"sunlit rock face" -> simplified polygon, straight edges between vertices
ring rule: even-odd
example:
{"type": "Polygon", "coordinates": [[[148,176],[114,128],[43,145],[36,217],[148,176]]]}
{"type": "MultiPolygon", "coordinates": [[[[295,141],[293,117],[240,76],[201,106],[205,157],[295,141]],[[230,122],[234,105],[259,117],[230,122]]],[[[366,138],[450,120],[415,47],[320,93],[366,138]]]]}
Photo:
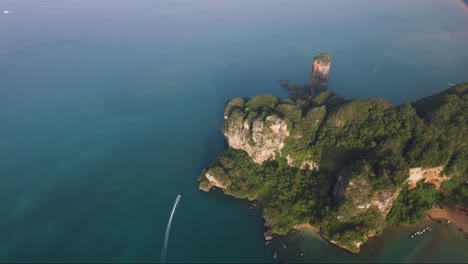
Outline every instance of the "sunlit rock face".
{"type": "Polygon", "coordinates": [[[270,158],[275,159],[276,154],[280,153],[284,145],[284,141],[289,135],[289,131],[286,122],[274,115],[267,117],[265,121],[259,120],[261,119],[254,120],[252,124],[249,124],[248,120],[244,120],[232,118],[232,120],[228,119],[227,124],[227,128],[224,134],[228,143],[229,147],[246,151],[248,154],[256,163],[261,164],[270,158]]]}
{"type": "Polygon", "coordinates": [[[315,56],[314,57],[312,65],[312,69],[309,76],[308,84],[303,86],[301,85],[289,85],[289,82],[286,80],[280,80],[279,84],[290,92],[290,97],[292,100],[305,99],[311,96],[314,96],[328,89],[328,84],[329,74],[331,67],[331,58],[329,54],[325,53],[322,53],[315,56]]]}
{"type": "Polygon", "coordinates": [[[331,59],[330,55],[326,53],[321,53],[323,54],[316,55],[313,60],[312,71],[310,75],[308,84],[313,87],[318,88],[326,88],[328,87],[328,83],[329,75],[331,64],[331,59]]]}

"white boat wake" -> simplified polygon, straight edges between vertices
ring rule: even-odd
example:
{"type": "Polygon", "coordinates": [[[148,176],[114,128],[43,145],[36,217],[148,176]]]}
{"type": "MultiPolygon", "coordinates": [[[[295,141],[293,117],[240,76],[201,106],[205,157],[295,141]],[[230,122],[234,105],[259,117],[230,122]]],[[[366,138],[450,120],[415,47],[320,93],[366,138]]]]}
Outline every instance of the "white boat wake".
{"type": "Polygon", "coordinates": [[[178,195],[174,203],[170,216],[167,226],[166,230],[164,243],[161,256],[161,263],[165,263],[166,258],[166,254],[168,243],[171,225],[174,214],[179,202],[181,198],[181,195],[178,195]]]}
{"type": "Polygon", "coordinates": [[[371,76],[377,72],[383,67],[381,66],[380,66],[376,68],[368,75],[371,76]]]}

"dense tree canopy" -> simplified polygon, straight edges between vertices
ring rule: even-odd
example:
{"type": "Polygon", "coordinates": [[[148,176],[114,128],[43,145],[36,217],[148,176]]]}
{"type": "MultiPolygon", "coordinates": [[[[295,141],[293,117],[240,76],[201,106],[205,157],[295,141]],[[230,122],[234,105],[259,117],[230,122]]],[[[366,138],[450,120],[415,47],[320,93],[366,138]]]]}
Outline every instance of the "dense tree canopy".
{"type": "Polygon", "coordinates": [[[290,133],[280,154],[261,165],[257,164],[242,150],[228,149],[200,176],[201,185],[208,185],[205,175],[207,171],[230,186],[224,192],[235,197],[261,201],[265,215],[273,224],[273,232],[277,234],[287,234],[295,224],[310,223],[320,228],[323,236],[340,244],[353,251],[372,234],[379,233],[388,224],[413,223],[421,218],[426,210],[435,203],[468,204],[468,153],[467,146],[468,84],[464,83],[411,104],[405,104],[395,107],[382,99],[362,99],[347,101],[328,90],[308,99],[282,100],[267,94],[248,99],[237,98],[227,103],[225,113],[226,123],[233,114],[248,120],[260,118],[264,120],[269,115],[275,115],[287,121],[290,133]],[[445,174],[451,179],[444,182],[440,191],[436,191],[434,186],[420,182],[416,188],[409,190],[406,182],[409,175],[409,169],[414,167],[431,168],[443,165],[445,174]],[[396,193],[398,197],[386,212],[378,211],[372,203],[378,197],[396,193]],[[320,168],[311,170],[288,165],[287,157],[293,159],[296,165],[312,159],[320,168]]]}

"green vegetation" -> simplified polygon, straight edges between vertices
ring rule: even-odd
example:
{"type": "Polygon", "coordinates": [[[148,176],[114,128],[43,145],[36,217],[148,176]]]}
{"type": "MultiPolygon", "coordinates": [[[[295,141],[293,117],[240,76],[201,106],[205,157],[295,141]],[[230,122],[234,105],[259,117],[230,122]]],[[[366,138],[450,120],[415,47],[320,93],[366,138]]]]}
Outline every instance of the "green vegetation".
{"type": "Polygon", "coordinates": [[[254,97],[247,101],[246,106],[246,112],[253,112],[260,113],[264,112],[268,113],[272,113],[274,108],[277,106],[280,100],[276,97],[268,94],[265,94],[254,97]]]}
{"type": "MultiPolygon", "coordinates": [[[[242,122],[258,120],[265,122],[266,131],[269,126],[266,116],[274,115],[286,121],[289,132],[283,148],[276,158],[259,165],[243,150],[230,149],[221,154],[199,178],[200,188],[210,189],[210,183],[205,176],[207,172],[225,186],[224,192],[235,197],[258,201],[262,203],[265,217],[273,224],[273,233],[283,235],[289,232],[295,224],[311,223],[321,230],[323,236],[354,252],[359,250],[358,245],[369,237],[378,234],[389,224],[414,223],[422,217],[425,211],[435,203],[456,204],[468,204],[468,151],[467,147],[468,83],[464,83],[438,94],[424,98],[412,104],[405,104],[395,107],[381,99],[364,99],[345,101],[338,95],[325,91],[307,99],[285,100],[266,94],[247,99],[236,98],[227,103],[225,113],[226,118],[224,129],[234,122],[241,127],[242,122]],[[420,167],[429,168],[443,166],[444,172],[450,179],[442,184],[440,192],[434,186],[419,182],[416,188],[409,190],[406,182],[409,176],[409,168],[420,167]],[[319,169],[300,166],[308,162],[319,165],[319,169]]],[[[253,144],[251,138],[248,143],[253,144]]]]}
{"type": "Polygon", "coordinates": [[[367,239],[361,232],[354,230],[346,230],[345,232],[339,233],[334,234],[332,238],[330,239],[333,241],[339,242],[340,245],[348,249],[352,252],[359,252],[359,248],[358,245],[368,240],[367,239]]]}
{"type": "Polygon", "coordinates": [[[241,98],[235,98],[227,103],[225,107],[225,112],[224,114],[226,117],[231,115],[232,112],[237,109],[238,110],[242,111],[244,109],[245,101],[241,98]]]}
{"type": "Polygon", "coordinates": [[[315,180],[310,173],[288,166],[286,162],[282,159],[268,162],[262,166],[255,163],[252,160],[244,151],[231,149],[224,152],[211,166],[207,171],[204,171],[199,180],[203,183],[206,179],[204,176],[206,172],[216,175],[216,179],[229,186],[225,191],[226,194],[239,198],[254,200],[268,201],[265,205],[265,213],[275,221],[274,232],[278,234],[285,234],[290,231],[293,225],[306,222],[311,215],[315,205],[316,195],[316,189],[310,187],[315,185],[315,180]],[[285,203],[293,205],[287,208],[281,208],[285,203]],[[229,181],[225,180],[224,175],[229,175],[229,181]]]}
{"type": "Polygon", "coordinates": [[[406,185],[400,194],[398,198],[394,203],[392,209],[389,214],[387,218],[387,222],[394,224],[415,224],[423,217],[426,210],[432,207],[432,205],[436,202],[437,198],[437,193],[433,185],[429,185],[421,183],[418,183],[418,187],[409,191],[406,185]]]}
{"type": "Polygon", "coordinates": [[[330,56],[326,53],[321,53],[321,54],[314,56],[314,58],[313,59],[325,64],[329,64],[331,60],[330,56]]]}

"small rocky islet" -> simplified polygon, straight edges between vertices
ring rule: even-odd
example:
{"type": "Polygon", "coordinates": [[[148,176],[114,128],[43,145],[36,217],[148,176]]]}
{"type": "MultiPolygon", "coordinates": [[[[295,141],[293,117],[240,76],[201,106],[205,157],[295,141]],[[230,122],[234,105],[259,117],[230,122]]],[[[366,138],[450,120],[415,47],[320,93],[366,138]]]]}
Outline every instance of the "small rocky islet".
{"type": "Polygon", "coordinates": [[[468,195],[468,149],[466,145],[468,105],[468,83],[461,83],[439,93],[414,102],[395,106],[383,99],[363,99],[347,100],[327,88],[332,59],[328,54],[323,53],[314,57],[312,69],[307,85],[290,85],[289,80],[280,80],[278,84],[289,91],[290,98],[283,100],[267,93],[250,98],[234,98],[225,104],[223,132],[229,147],[200,174],[200,190],[208,191],[214,187],[222,189],[226,195],[257,202],[261,207],[266,229],[265,239],[270,240],[276,235],[285,235],[295,228],[310,227],[331,243],[354,253],[359,252],[361,245],[371,237],[380,234],[388,225],[409,224],[416,223],[433,204],[466,204],[468,195]]]}

